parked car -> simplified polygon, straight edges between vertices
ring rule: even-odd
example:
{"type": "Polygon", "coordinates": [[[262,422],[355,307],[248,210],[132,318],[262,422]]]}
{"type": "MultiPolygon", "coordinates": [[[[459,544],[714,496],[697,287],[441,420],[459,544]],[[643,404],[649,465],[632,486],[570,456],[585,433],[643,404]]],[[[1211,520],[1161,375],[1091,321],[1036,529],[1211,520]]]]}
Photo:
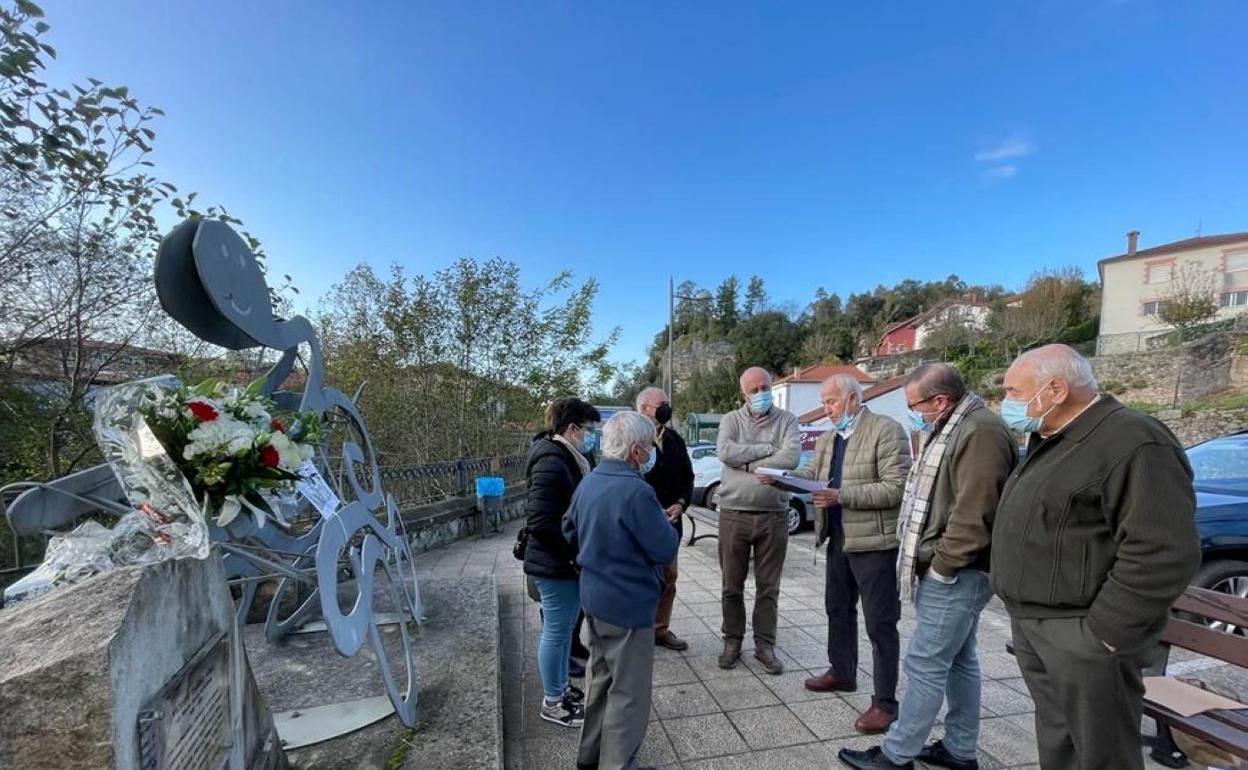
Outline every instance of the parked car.
{"type": "Polygon", "coordinates": [[[1188,448],[1187,455],[1193,469],[1197,503],[1196,520],[1203,556],[1202,566],[1193,581],[1196,586],[1248,598],[1248,430],[1213,439],[1188,448]]]}
{"type": "MultiPolygon", "coordinates": [[[[695,474],[693,503],[717,511],[717,495],[722,473],[722,464],[715,455],[715,446],[709,446],[709,454],[704,454],[698,457],[694,454],[705,447],[695,446],[690,449],[695,474]]],[[[795,494],[790,497],[788,515],[788,533],[794,534],[803,529],[813,526],[814,516],[814,507],[809,494],[795,494]]]]}

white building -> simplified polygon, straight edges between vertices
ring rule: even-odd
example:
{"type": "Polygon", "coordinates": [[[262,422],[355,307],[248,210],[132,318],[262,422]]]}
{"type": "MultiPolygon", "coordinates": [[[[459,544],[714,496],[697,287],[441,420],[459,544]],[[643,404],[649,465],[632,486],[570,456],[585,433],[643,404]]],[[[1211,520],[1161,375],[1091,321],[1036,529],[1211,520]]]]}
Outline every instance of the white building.
{"type": "Polygon", "coordinates": [[[1176,280],[1184,283],[1185,271],[1199,276],[1198,284],[1209,291],[1218,308],[1217,321],[1248,312],[1248,232],[1191,238],[1142,250],[1137,249],[1138,232],[1129,232],[1126,253],[1100,260],[1098,266],[1102,287],[1100,330],[1097,345],[1097,354],[1127,353],[1145,349],[1148,339],[1168,333],[1171,329],[1158,318],[1159,309],[1176,288],[1176,280]]]}
{"type": "Polygon", "coordinates": [[[820,407],[819,390],[823,381],[829,377],[838,374],[849,374],[865,387],[873,385],[875,380],[856,366],[837,364],[818,364],[801,369],[795,369],[793,373],[773,381],[772,390],[775,405],[796,415],[800,415],[820,407]]]}

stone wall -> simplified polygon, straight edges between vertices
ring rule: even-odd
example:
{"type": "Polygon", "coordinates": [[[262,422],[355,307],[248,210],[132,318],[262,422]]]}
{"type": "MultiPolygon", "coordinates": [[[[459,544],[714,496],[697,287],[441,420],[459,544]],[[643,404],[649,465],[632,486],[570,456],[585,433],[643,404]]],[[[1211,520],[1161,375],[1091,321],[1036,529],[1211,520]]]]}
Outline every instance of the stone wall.
{"type": "Polygon", "coordinates": [[[1248,368],[1242,348],[1248,336],[1231,333],[1219,333],[1176,347],[1136,353],[1093,357],[1090,361],[1102,387],[1123,400],[1181,406],[1186,402],[1237,387],[1248,387],[1248,368]]]}
{"type": "MultiPolygon", "coordinates": [[[[685,338],[677,339],[674,347],[673,364],[675,382],[677,391],[696,377],[709,375],[725,364],[730,366],[734,363],[735,347],[731,342],[721,339],[712,341],[685,338]]],[[[660,362],[660,370],[666,361],[666,351],[660,362]]]]}
{"type": "MultiPolygon", "coordinates": [[[[403,523],[410,538],[413,553],[418,554],[480,533],[481,516],[477,508],[476,496],[450,499],[402,511],[403,523]]],[[[524,516],[525,487],[521,485],[508,488],[503,499],[502,523],[524,516]]]]}
{"type": "Polygon", "coordinates": [[[939,351],[919,350],[890,355],[860,358],[855,361],[855,365],[878,381],[881,381],[910,372],[924,362],[934,360],[938,357],[939,351]]]}
{"type": "Polygon", "coordinates": [[[1248,409],[1222,411],[1214,410],[1195,412],[1185,416],[1175,412],[1165,412],[1158,415],[1173,432],[1184,446],[1190,446],[1212,438],[1248,429],[1248,409]]]}

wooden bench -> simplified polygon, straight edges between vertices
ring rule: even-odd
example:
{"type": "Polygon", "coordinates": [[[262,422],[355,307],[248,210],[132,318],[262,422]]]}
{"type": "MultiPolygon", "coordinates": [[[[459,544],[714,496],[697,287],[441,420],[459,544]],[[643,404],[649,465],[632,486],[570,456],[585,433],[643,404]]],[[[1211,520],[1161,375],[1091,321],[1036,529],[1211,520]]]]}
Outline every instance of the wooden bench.
{"type": "MultiPolygon", "coordinates": [[[[1172,606],[1169,620],[1163,631],[1161,641],[1164,652],[1157,663],[1145,671],[1146,676],[1164,676],[1169,663],[1170,649],[1177,647],[1248,669],[1248,637],[1241,635],[1248,626],[1248,599],[1190,586],[1172,606]],[[1209,628],[1208,620],[1236,628],[1238,632],[1209,628]]],[[[1173,743],[1172,727],[1239,757],[1248,759],[1248,709],[1221,709],[1185,716],[1145,696],[1143,714],[1154,719],[1158,736],[1152,740],[1152,759],[1165,767],[1182,768],[1189,764],[1187,756],[1173,743]]],[[[1014,654],[1013,642],[1006,642],[1007,653],[1014,654]]],[[[1181,688],[1199,689],[1182,683],[1181,688]]]]}
{"type": "MultiPolygon", "coordinates": [[[[1248,626],[1248,599],[1190,586],[1173,605],[1169,620],[1161,636],[1165,654],[1160,664],[1160,673],[1165,674],[1171,648],[1177,647],[1248,669],[1248,637],[1240,635],[1248,626]],[[1200,618],[1232,627],[1231,631],[1212,628],[1200,618]]],[[[1154,760],[1168,767],[1184,767],[1188,759],[1174,744],[1171,729],[1176,729],[1216,746],[1240,758],[1248,758],[1248,709],[1221,709],[1185,716],[1158,702],[1145,697],[1144,714],[1156,720],[1157,734],[1151,754],[1154,760]]]]}

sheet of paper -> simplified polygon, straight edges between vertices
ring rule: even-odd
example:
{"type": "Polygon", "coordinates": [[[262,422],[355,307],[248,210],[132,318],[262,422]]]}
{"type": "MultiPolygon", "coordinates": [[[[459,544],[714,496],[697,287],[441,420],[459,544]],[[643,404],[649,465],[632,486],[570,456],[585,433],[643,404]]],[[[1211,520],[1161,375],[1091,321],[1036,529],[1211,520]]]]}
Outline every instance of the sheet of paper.
{"type": "Polygon", "coordinates": [[[332,517],[341,505],[341,501],[325,481],[310,460],[303,463],[299,470],[301,480],[295,483],[300,494],[307,498],[324,518],[332,517]]]}
{"type": "Polygon", "coordinates": [[[820,489],[827,488],[827,482],[808,480],[787,476],[785,471],[768,468],[757,468],[755,472],[764,475],[770,476],[776,479],[775,487],[786,491],[804,493],[808,493],[820,489]]]}
{"type": "Polygon", "coordinates": [[[1149,701],[1163,705],[1182,716],[1187,717],[1213,710],[1232,710],[1248,708],[1248,706],[1169,677],[1145,677],[1146,697],[1149,701]]]}

